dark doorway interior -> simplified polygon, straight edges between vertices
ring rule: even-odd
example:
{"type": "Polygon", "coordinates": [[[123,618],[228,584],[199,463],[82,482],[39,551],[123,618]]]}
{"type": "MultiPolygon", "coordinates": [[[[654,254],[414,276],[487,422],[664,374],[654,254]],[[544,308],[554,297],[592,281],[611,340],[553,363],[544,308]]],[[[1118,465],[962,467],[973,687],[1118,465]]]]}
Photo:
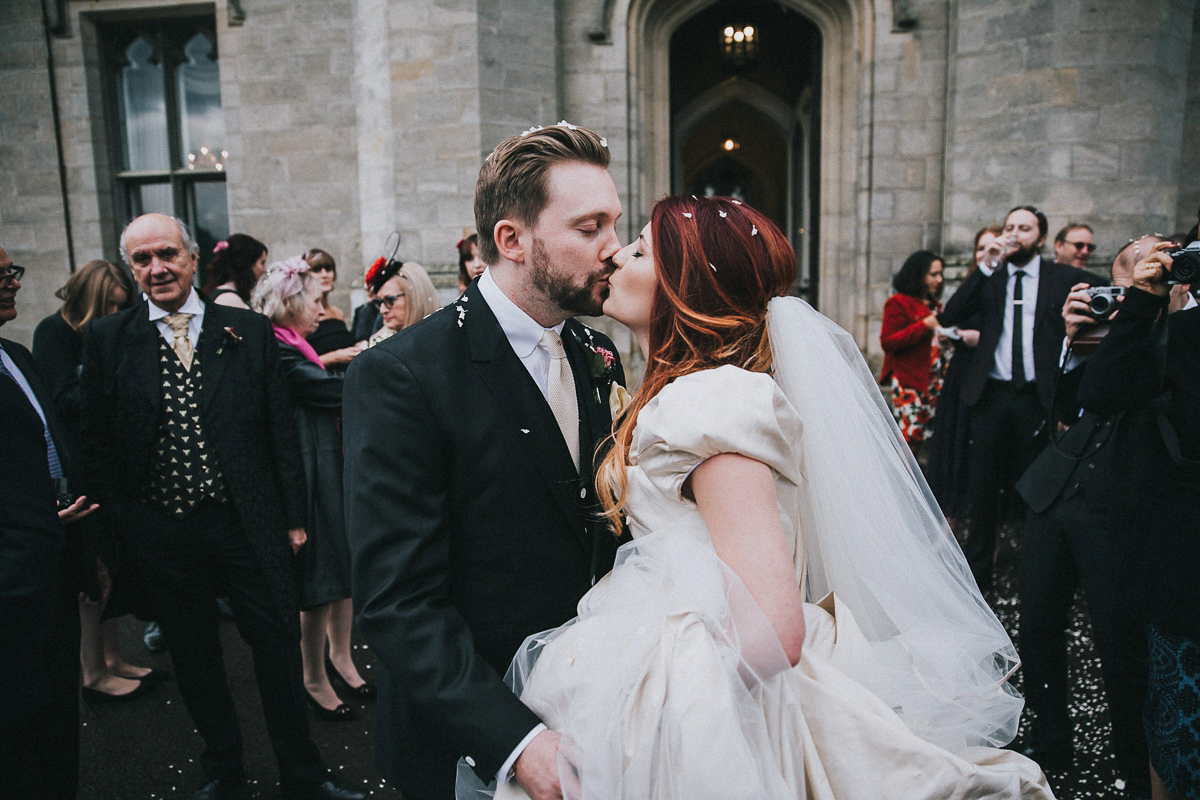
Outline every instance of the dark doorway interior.
{"type": "Polygon", "coordinates": [[[683,23],[672,35],[670,49],[670,96],[672,127],[672,184],[673,192],[733,196],[761,210],[785,231],[797,252],[800,269],[795,291],[817,304],[817,240],[821,36],[809,19],[779,3],[754,0],[718,0],[683,23]]]}

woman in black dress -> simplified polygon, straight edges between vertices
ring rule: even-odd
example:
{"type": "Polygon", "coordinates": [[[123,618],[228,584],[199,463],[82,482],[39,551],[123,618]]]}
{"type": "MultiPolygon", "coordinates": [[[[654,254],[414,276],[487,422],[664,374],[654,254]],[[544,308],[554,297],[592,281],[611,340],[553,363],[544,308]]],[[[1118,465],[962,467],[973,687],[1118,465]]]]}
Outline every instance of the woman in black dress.
{"type": "Polygon", "coordinates": [[[265,271],[268,251],[266,245],[248,234],[235,233],[215,245],[213,251],[215,255],[205,272],[205,279],[201,288],[206,297],[216,304],[248,309],[252,290],[265,271]]]}
{"type": "MultiPolygon", "coordinates": [[[[125,270],[107,261],[93,260],[80,267],[55,294],[64,302],[61,309],[42,320],[35,330],[32,351],[40,372],[54,397],[55,409],[71,437],[77,440],[80,426],[80,397],[79,378],[82,361],[82,328],[88,321],[128,307],[135,296],[133,282],[125,270]]],[[[116,596],[111,593],[98,603],[82,598],[79,605],[81,632],[82,699],[90,703],[130,699],[150,689],[159,675],[152,669],[129,664],[120,653],[117,617],[129,612],[127,597],[122,597],[116,553],[100,553],[102,562],[114,568],[109,577],[117,579],[116,596]]]]}
{"type": "Polygon", "coordinates": [[[296,257],[272,264],[254,291],[254,308],[272,321],[293,402],[300,446],[299,458],[305,473],[308,493],[307,540],[298,555],[303,671],[309,703],[320,717],[333,720],[353,719],[358,715],[354,708],[342,702],[329,681],[336,679],[356,698],[369,698],[375,690],[360,676],[349,654],[352,619],[349,547],[344,522],[342,486],[343,459],[340,426],[343,374],[327,370],[305,336],[315,331],[322,310],[320,282],[303,259],[296,257]]]}
{"type": "Polygon", "coordinates": [[[349,362],[365,347],[357,342],[346,326],[344,312],[336,306],[330,304],[329,299],[335,284],[337,274],[335,261],[329,253],[318,248],[310,248],[302,257],[320,285],[322,312],[315,331],[306,338],[326,367],[344,371],[349,362]]]}

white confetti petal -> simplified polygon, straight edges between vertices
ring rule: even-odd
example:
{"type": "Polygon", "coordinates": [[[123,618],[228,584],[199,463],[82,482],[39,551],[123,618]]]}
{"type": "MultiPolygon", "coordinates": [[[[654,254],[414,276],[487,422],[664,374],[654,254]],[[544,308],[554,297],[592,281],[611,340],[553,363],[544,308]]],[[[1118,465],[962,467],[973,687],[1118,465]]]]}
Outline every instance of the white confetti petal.
{"type": "Polygon", "coordinates": [[[600,140],[601,147],[602,146],[606,148],[608,147],[607,139],[603,137],[600,140]]]}
{"type": "Polygon", "coordinates": [[[758,230],[756,226],[752,224],[752,236],[756,235],[758,234],[758,230]]]}
{"type": "Polygon", "coordinates": [[[716,272],[717,270],[717,268],[710,262],[708,262],[708,264],[713,271],[716,272]]]}
{"type": "Polygon", "coordinates": [[[689,212],[683,212],[683,216],[686,218],[691,219],[693,215],[689,212]]]}
{"type": "Polygon", "coordinates": [[[718,212],[720,217],[722,218],[726,218],[728,213],[722,210],[718,212]]]}

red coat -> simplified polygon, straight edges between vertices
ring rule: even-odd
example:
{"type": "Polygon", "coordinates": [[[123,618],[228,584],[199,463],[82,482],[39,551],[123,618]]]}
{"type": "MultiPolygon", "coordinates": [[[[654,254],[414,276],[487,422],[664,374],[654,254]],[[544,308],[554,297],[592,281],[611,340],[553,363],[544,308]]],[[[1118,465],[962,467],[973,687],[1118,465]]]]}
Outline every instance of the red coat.
{"type": "Polygon", "coordinates": [[[924,302],[910,295],[896,294],[887,300],[884,307],[880,341],[885,354],[880,379],[880,383],[887,383],[893,375],[902,387],[922,392],[927,391],[931,383],[933,360],[933,342],[934,330],[925,325],[924,321],[934,310],[924,302]]]}

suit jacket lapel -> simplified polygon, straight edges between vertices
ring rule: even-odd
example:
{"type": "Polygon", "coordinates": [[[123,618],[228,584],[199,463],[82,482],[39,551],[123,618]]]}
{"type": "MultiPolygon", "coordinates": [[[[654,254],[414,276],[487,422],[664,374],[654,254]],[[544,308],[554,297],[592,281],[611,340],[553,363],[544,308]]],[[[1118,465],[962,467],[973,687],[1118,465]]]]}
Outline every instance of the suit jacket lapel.
{"type": "Polygon", "coordinates": [[[518,433],[517,437],[527,457],[550,487],[559,506],[568,519],[573,519],[579,511],[576,501],[577,474],[571,463],[570,455],[552,412],[533,379],[512,349],[499,323],[475,285],[471,285],[460,299],[439,313],[451,313],[460,316],[463,331],[467,337],[470,357],[498,405],[505,423],[518,433]]]}
{"type": "Polygon", "coordinates": [[[161,336],[155,323],[149,320],[148,303],[143,299],[132,311],[133,316],[124,335],[117,345],[121,353],[120,357],[131,373],[127,389],[140,395],[139,401],[150,408],[146,419],[157,421],[161,405],[161,372],[159,352],[159,343],[161,336]]]}
{"type": "Polygon", "coordinates": [[[216,304],[205,300],[205,312],[197,348],[200,359],[201,373],[201,385],[200,390],[201,402],[200,411],[205,412],[215,396],[216,390],[224,374],[229,359],[225,353],[218,354],[224,329],[219,308],[216,304]]]}

